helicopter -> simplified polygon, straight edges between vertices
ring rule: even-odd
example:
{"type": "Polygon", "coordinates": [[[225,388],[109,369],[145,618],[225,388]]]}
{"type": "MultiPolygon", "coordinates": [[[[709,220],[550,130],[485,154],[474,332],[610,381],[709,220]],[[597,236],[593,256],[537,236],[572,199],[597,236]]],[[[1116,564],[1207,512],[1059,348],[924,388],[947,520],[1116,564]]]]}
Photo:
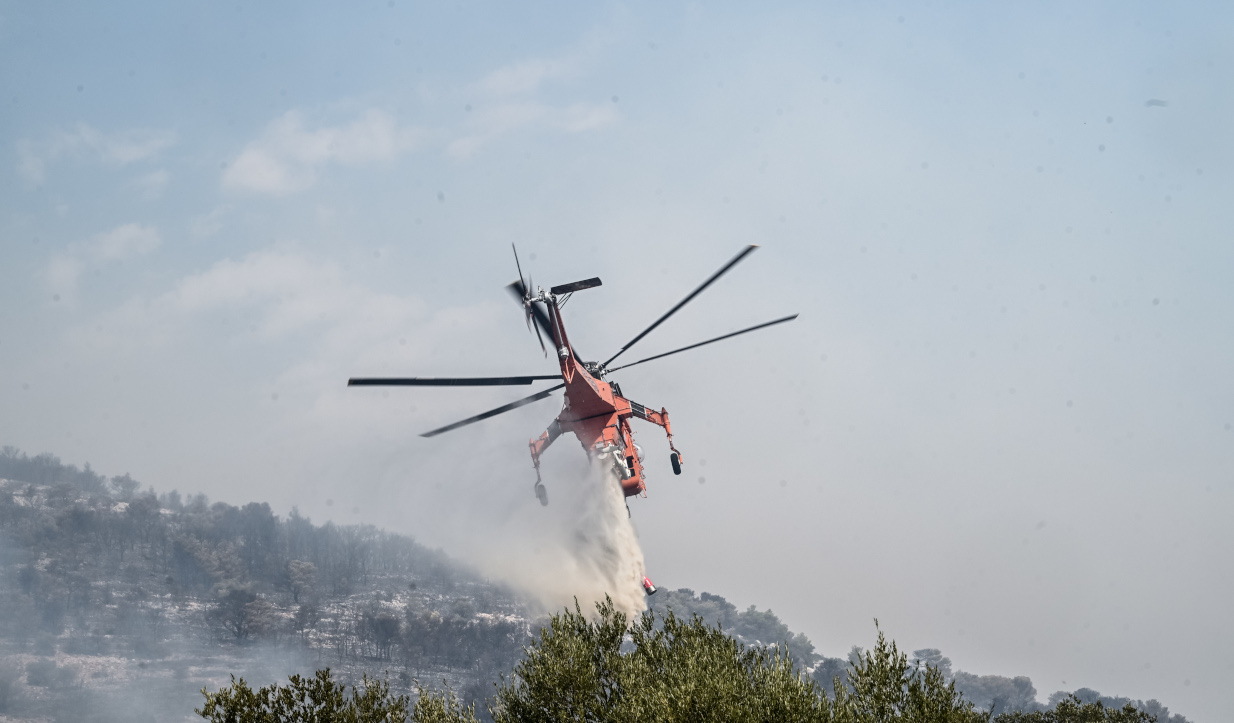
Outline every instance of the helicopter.
{"type": "MultiPolygon", "coordinates": [[[[661,427],[667,435],[672,471],[679,476],[685,459],[674,444],[668,411],[644,405],[625,397],[618,382],[605,379],[611,373],[796,319],[796,313],[626,364],[612,367],[612,363],[759,247],[749,244],[694,290],[605,361],[584,361],[569,340],[561,309],[574,293],[603,285],[598,277],[551,287],[548,291],[524,279],[516,248],[514,253],[519,279],[506,287],[523,308],[528,329],[534,331],[547,358],[546,337],[550,340],[560,368],[559,375],[447,378],[412,377],[402,378],[350,378],[347,386],[518,386],[553,380],[560,383],[531,395],[465,419],[420,434],[427,439],[544,399],[564,388],[566,397],[561,411],[538,438],[530,439],[529,448],[536,475],[535,494],[542,505],[548,506],[548,495],[540,474],[540,458],[561,434],[571,431],[596,463],[612,465],[625,497],[647,494],[641,447],[635,443],[629,419],[635,417],[661,427]]],[[[655,589],[645,577],[644,586],[651,595],[655,589]]]]}

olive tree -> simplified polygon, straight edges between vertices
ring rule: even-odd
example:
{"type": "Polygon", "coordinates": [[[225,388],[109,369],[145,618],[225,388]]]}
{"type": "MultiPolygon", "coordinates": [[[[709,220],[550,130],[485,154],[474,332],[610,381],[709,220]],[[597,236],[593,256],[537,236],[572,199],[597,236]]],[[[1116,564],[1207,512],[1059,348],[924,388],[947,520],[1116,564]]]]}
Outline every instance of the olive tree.
{"type": "Polygon", "coordinates": [[[233,675],[231,685],[212,693],[204,689],[205,703],[196,713],[213,723],[407,723],[478,723],[473,707],[463,707],[452,692],[436,693],[421,690],[419,698],[413,706],[407,696],[392,695],[386,682],[364,677],[360,685],[352,687],[349,695],[346,685],[333,681],[329,669],[318,670],[314,677],[291,676],[287,685],[272,685],[253,690],[243,678],[237,680],[233,675]]]}

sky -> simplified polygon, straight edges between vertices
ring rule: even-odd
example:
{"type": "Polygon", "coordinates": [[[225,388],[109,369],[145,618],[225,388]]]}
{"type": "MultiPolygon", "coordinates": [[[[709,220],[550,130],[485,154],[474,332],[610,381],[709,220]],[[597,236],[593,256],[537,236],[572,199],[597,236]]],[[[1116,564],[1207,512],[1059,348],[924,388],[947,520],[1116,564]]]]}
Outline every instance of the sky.
{"type": "MultiPolygon", "coordinates": [[[[538,560],[535,530],[557,510],[537,505],[526,443],[554,418],[559,396],[430,440],[417,434],[521,396],[521,389],[347,389],[348,376],[456,376],[554,373],[503,287],[516,277],[511,242],[535,282],[546,286],[599,275],[604,286],[578,293],[565,310],[572,341],[585,358],[608,356],[749,243],[761,248],[635,348],[646,356],[795,312],[797,321],[614,375],[629,398],[669,412],[686,471],[674,478],[658,428],[635,428],[647,456],[649,497],[630,501],[652,580],[771,609],[832,657],[874,642],[874,618],[905,649],[935,646],[970,673],[1031,676],[1040,696],[1081,686],[1161,702],[1199,722],[1229,713],[1234,480],[1234,284],[1231,6],[1215,3],[418,3],[384,0],[352,3],[0,3],[0,443],[233,504],[268,500],[276,511],[399,530],[497,574],[553,576],[538,560]]],[[[580,475],[585,454],[568,439],[545,459],[550,497],[580,475]]]]}

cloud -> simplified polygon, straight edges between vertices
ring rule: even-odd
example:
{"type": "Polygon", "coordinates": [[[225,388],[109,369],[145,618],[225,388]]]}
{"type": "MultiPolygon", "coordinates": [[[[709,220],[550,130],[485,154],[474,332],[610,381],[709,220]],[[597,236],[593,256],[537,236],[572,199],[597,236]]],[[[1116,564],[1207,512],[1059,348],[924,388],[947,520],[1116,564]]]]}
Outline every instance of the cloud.
{"type": "Polygon", "coordinates": [[[277,335],[295,331],[320,320],[322,313],[344,308],[352,301],[341,273],[334,265],[314,261],[299,255],[277,252],[261,252],[248,255],[239,260],[223,259],[206,271],[186,277],[162,300],[181,313],[201,313],[252,306],[264,306],[262,328],[266,334],[277,335]]]}
{"type": "Polygon", "coordinates": [[[70,254],[57,254],[50,260],[44,273],[44,280],[49,291],[54,294],[58,301],[61,297],[70,302],[75,294],[78,281],[85,265],[80,258],[70,254]]]}
{"type": "Polygon", "coordinates": [[[139,177],[132,182],[133,186],[142,192],[144,198],[151,200],[159,197],[168,184],[170,177],[167,171],[162,169],[158,169],[139,177]]]}
{"type": "Polygon", "coordinates": [[[23,139],[17,142],[18,163],[17,167],[19,175],[29,183],[38,184],[46,180],[48,166],[60,158],[91,154],[107,164],[123,166],[153,157],[178,142],[175,132],[146,129],[137,129],[111,134],[106,134],[84,123],[80,123],[71,131],[56,131],[42,141],[23,139]]]}
{"type": "Polygon", "coordinates": [[[117,260],[136,255],[146,254],[158,248],[161,244],[161,239],[155,227],[133,223],[129,223],[97,236],[87,248],[97,258],[103,260],[117,260]]]}
{"type": "Polygon", "coordinates": [[[614,106],[607,103],[575,103],[564,106],[549,104],[533,98],[547,81],[576,77],[580,73],[580,63],[571,59],[532,59],[504,66],[486,76],[470,89],[481,97],[476,109],[469,117],[462,134],[447,145],[447,153],[457,157],[470,156],[492,141],[517,130],[535,128],[576,133],[592,130],[615,122],[619,116],[614,106]]]}
{"type": "MultiPolygon", "coordinates": [[[[389,113],[370,108],[349,124],[311,127],[301,111],[293,110],[272,121],[257,139],[247,144],[227,166],[220,181],[225,190],[284,197],[313,187],[323,169],[330,165],[356,166],[393,161],[398,156],[426,145],[431,135],[426,129],[400,125],[389,113]]],[[[569,60],[532,59],[499,68],[465,89],[481,98],[477,110],[469,115],[462,132],[446,143],[446,153],[458,157],[471,156],[487,144],[518,129],[537,128],[574,133],[592,130],[613,123],[619,115],[609,103],[575,103],[559,107],[531,98],[547,81],[578,76],[578,64],[569,60]]]]}
{"type": "Polygon", "coordinates": [[[54,255],[48,263],[43,275],[47,288],[58,298],[70,302],[74,300],[81,275],[91,263],[120,260],[152,252],[163,243],[156,227],[135,223],[128,223],[97,235],[88,241],[70,245],[65,251],[54,255]]]}
{"type": "Polygon", "coordinates": [[[190,231],[195,238],[204,238],[216,234],[223,226],[224,219],[230,209],[224,205],[217,207],[208,213],[192,218],[189,225],[190,231]]]}
{"type": "Polygon", "coordinates": [[[505,66],[491,73],[478,83],[477,87],[480,92],[494,96],[504,96],[535,91],[546,80],[570,77],[577,75],[577,68],[575,64],[559,60],[534,59],[505,66]]]}
{"type": "Polygon", "coordinates": [[[446,149],[452,156],[463,157],[472,155],[485,145],[515,130],[536,127],[575,133],[592,130],[615,122],[618,116],[616,110],[610,106],[602,103],[593,104],[581,103],[562,108],[557,108],[534,102],[511,102],[497,105],[490,109],[476,112],[465,134],[450,143],[446,149]]]}
{"type": "Polygon", "coordinates": [[[373,290],[353,280],[350,274],[333,261],[294,250],[265,250],[219,261],[197,272],[182,277],[161,293],[140,295],[91,316],[69,330],[66,341],[80,353],[102,360],[154,358],[191,367],[199,362],[194,349],[244,348],[263,359],[268,352],[281,360],[265,382],[284,393],[325,405],[326,415],[372,412],[352,405],[342,380],[351,372],[384,368],[393,361],[410,368],[462,338],[493,333],[494,319],[508,320],[505,305],[481,305],[433,311],[419,297],[373,290]],[[391,344],[400,338],[415,339],[415,344],[391,344]]]}
{"type": "Polygon", "coordinates": [[[610,104],[577,104],[555,111],[552,115],[552,124],[568,132],[576,133],[594,129],[614,122],[618,116],[616,111],[610,104]]]}
{"type": "Polygon", "coordinates": [[[260,138],[246,146],[229,166],[223,175],[222,184],[225,189],[260,194],[285,195],[306,189],[315,183],[320,168],[328,164],[357,165],[391,161],[399,155],[414,149],[420,143],[423,133],[415,128],[400,127],[390,115],[377,110],[369,110],[349,125],[308,129],[300,113],[292,110],[270,123],[260,138]]]}
{"type": "Polygon", "coordinates": [[[346,274],[334,263],[293,252],[269,250],[251,253],[237,259],[222,259],[203,271],[183,277],[171,289],[157,296],[133,299],[108,314],[107,327],[119,330],[118,339],[133,333],[156,332],[172,337],[194,318],[212,314],[246,318],[250,330],[271,339],[319,327],[332,327],[335,334],[350,338],[354,334],[364,336],[373,330],[391,331],[424,313],[422,302],[373,292],[348,281],[346,274]]]}

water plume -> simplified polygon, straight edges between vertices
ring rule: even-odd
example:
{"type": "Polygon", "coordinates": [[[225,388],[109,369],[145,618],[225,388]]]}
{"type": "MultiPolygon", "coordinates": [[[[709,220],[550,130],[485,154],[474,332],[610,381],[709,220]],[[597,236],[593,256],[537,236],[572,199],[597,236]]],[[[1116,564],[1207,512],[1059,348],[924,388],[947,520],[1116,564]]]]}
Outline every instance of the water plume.
{"type": "Polygon", "coordinates": [[[579,517],[571,550],[575,565],[574,578],[580,602],[601,600],[608,593],[617,609],[631,615],[642,612],[646,607],[645,594],[642,582],[645,572],[644,556],[626,506],[617,471],[613,465],[593,463],[586,483],[582,513],[579,517]]]}
{"type": "MultiPolygon", "coordinates": [[[[501,542],[485,552],[479,563],[486,573],[501,578],[530,595],[550,612],[572,606],[576,597],[584,611],[593,610],[595,602],[611,597],[617,609],[634,616],[647,608],[642,582],[645,572],[644,556],[620,487],[620,474],[613,464],[594,461],[584,469],[570,465],[573,471],[555,474],[545,470],[550,503],[547,508],[526,509],[535,519],[519,521],[525,526],[518,530],[507,528],[501,542]]],[[[486,536],[491,546],[494,542],[493,536],[486,536]]]]}

